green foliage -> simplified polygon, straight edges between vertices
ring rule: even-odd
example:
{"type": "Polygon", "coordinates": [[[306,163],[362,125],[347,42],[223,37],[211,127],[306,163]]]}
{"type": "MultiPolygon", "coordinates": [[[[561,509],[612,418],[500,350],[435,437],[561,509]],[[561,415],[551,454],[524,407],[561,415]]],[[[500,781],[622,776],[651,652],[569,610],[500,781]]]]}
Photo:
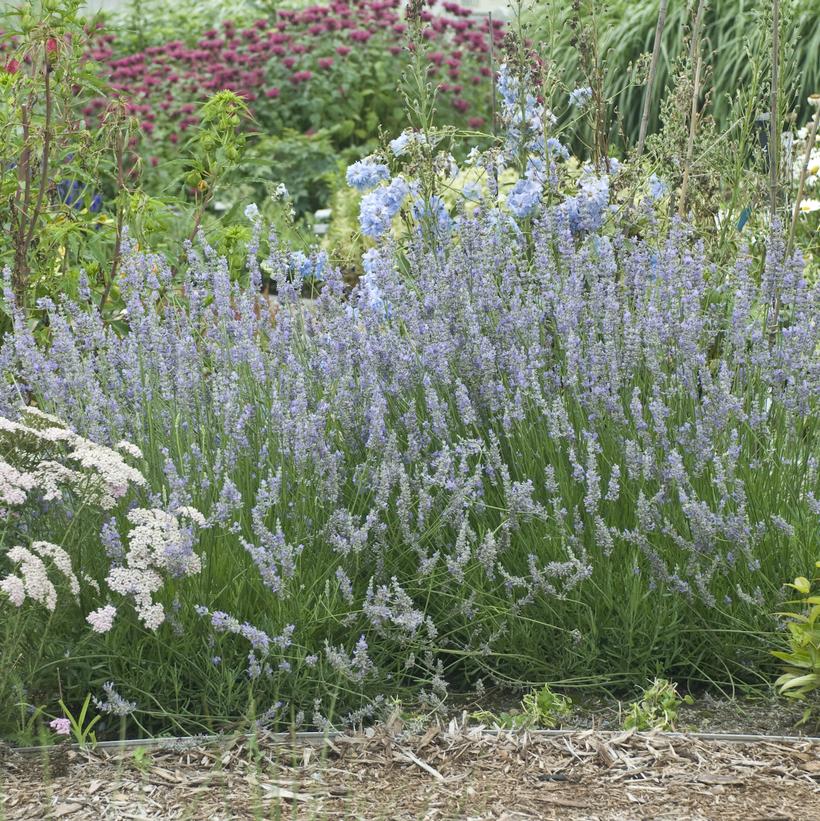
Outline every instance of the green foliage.
{"type": "Polygon", "coordinates": [[[230,204],[255,202],[265,214],[264,203],[269,200],[278,185],[283,184],[287,190],[297,219],[326,206],[331,195],[338,184],[339,170],[339,153],[330,140],[327,131],[307,135],[288,129],[277,135],[258,134],[249,143],[236,167],[229,176],[225,200],[230,204]]]}
{"type": "Polygon", "coordinates": [[[477,711],[470,716],[477,721],[506,729],[515,730],[532,728],[551,729],[557,727],[563,719],[571,714],[572,702],[570,698],[554,692],[546,683],[542,688],[529,692],[522,700],[520,710],[507,711],[497,714],[490,711],[477,711]]]}
{"type": "Polygon", "coordinates": [[[89,40],[79,12],[79,0],[58,3],[29,3],[0,15],[0,39],[14,48],[0,76],[0,267],[9,266],[16,295],[22,304],[33,305],[39,297],[74,291],[79,267],[104,281],[106,273],[99,258],[110,255],[114,241],[111,220],[101,209],[104,194],[99,179],[111,175],[113,139],[128,138],[128,124],[113,113],[96,132],[87,129],[78,114],[77,101],[104,91],[92,64],[83,58],[89,40]]]}
{"type": "Polygon", "coordinates": [[[132,52],[178,39],[189,45],[194,45],[204,31],[216,25],[228,16],[240,24],[251,21],[255,13],[254,7],[260,4],[246,0],[190,0],[182,4],[169,3],[165,0],[130,0],[126,4],[109,14],[109,24],[117,30],[120,49],[125,52],[132,52]]]}
{"type": "MultiPolygon", "coordinates": [[[[564,83],[580,85],[583,79],[579,66],[579,55],[570,21],[578,13],[586,25],[593,26],[597,34],[600,54],[604,55],[605,90],[621,121],[623,133],[631,145],[637,141],[641,115],[648,54],[652,52],[660,0],[602,2],[589,0],[576,4],[536,0],[527,10],[526,18],[534,41],[549,43],[549,55],[564,83]]],[[[733,0],[729,2],[712,2],[707,5],[703,26],[704,55],[710,68],[710,105],[720,128],[726,128],[735,124],[734,100],[755,83],[758,58],[766,49],[768,4],[757,3],[752,0],[733,0]]],[[[801,121],[808,117],[806,97],[820,88],[820,25],[820,0],[788,0],[782,3],[784,65],[791,65],[801,121]]],[[[656,130],[659,123],[663,90],[672,87],[676,62],[687,50],[686,34],[691,27],[694,2],[669,4],[650,116],[650,132],[656,130]]],[[[765,92],[760,98],[762,106],[758,113],[765,110],[765,92]]]]}
{"type": "Polygon", "coordinates": [[[61,699],[58,703],[63,713],[70,723],[72,736],[77,744],[82,748],[89,747],[93,748],[97,742],[94,728],[101,719],[101,715],[89,716],[89,712],[92,696],[88,692],[76,716],[72,713],[61,699]]]}
{"type": "MultiPolygon", "coordinates": [[[[772,650],[773,655],[787,664],[785,671],[774,684],[782,695],[801,701],[820,688],[820,626],[817,621],[820,616],[820,596],[813,589],[820,577],[815,577],[811,582],[808,578],[800,576],[787,585],[799,594],[799,598],[787,603],[801,606],[802,612],[788,612],[779,614],[787,619],[786,626],[788,633],[788,650],[772,650]]],[[[820,562],[815,566],[820,567],[820,562]]]]}
{"type": "Polygon", "coordinates": [[[639,700],[629,705],[624,722],[624,728],[642,731],[647,730],[674,730],[679,708],[683,704],[692,704],[694,700],[689,694],[682,697],[678,692],[676,684],[666,679],[656,678],[649,687],[644,690],[639,700]]]}
{"type": "Polygon", "coordinates": [[[149,756],[147,748],[140,746],[133,750],[131,758],[133,764],[140,772],[145,773],[150,772],[152,765],[151,757],[149,756]]]}

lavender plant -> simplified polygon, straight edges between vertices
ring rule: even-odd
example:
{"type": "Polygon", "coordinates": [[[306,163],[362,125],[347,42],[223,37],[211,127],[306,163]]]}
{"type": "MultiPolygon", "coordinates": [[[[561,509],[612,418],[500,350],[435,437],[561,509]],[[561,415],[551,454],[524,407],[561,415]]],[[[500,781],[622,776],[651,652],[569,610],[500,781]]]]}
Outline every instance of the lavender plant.
{"type": "MultiPolygon", "coordinates": [[[[433,709],[471,682],[634,683],[663,672],[681,681],[751,681],[766,673],[781,578],[800,574],[815,559],[820,499],[817,422],[820,387],[820,285],[806,280],[802,258],[774,225],[763,257],[749,248],[714,259],[693,229],[661,215],[668,186],[656,176],[638,192],[620,189],[618,163],[604,155],[589,166],[573,164],[553,129],[554,119],[512,67],[501,68],[498,89],[503,141],[459,168],[435,130],[410,130],[348,170],[348,182],[362,193],[363,276],[351,294],[323,252],[296,255],[265,230],[258,208],[246,209],[251,228],[245,276],[239,276],[203,237],[186,245],[184,269],[124,238],[117,287],[125,307],[115,329],[99,306],[68,300],[44,303],[50,337],[36,339],[6,283],[15,328],[0,345],[0,413],[13,420],[26,402],[65,419],[77,435],[109,446],[126,440],[139,449],[147,499],[96,521],[94,531],[60,545],[80,573],[92,566],[111,597],[72,620],[30,621],[25,582],[5,582],[0,607],[18,608],[17,647],[42,634],[38,663],[24,668],[15,685],[29,699],[61,689],[77,706],[89,691],[124,689],[110,713],[149,729],[222,727],[249,712],[268,726],[360,722],[391,698],[411,695],[433,709]],[[301,299],[305,277],[320,288],[315,302],[301,299]],[[83,662],[64,662],[80,635],[83,662]]],[[[18,580],[35,545],[48,538],[51,519],[32,516],[18,539],[4,540],[0,560],[18,580]]],[[[67,522],[72,501],[54,497],[57,515],[67,522]]]]}
{"type": "MultiPolygon", "coordinates": [[[[138,594],[132,594],[142,632],[92,652],[104,680],[121,681],[153,703],[156,727],[225,722],[253,703],[271,705],[273,721],[321,724],[408,688],[432,705],[479,676],[500,681],[636,681],[659,669],[689,680],[750,680],[764,671],[781,578],[814,562],[820,493],[817,457],[820,289],[804,280],[799,252],[786,256],[782,236],[772,235],[763,266],[744,251],[730,270],[717,270],[692,232],[677,223],[667,235],[629,236],[611,224],[576,223],[566,199],[543,199],[524,227],[486,203],[432,243],[423,232],[409,232],[402,246],[388,235],[366,254],[366,277],[348,298],[337,270],[326,268],[320,297],[308,306],[301,299],[301,270],[271,237],[272,254],[261,262],[251,243],[246,289],[207,244],[188,250],[189,267],[180,279],[163,259],[126,244],[121,287],[126,302],[125,333],[116,335],[95,308],[67,301],[49,306],[51,340],[36,344],[20,313],[0,352],[4,377],[0,407],[8,415],[26,398],[65,419],[82,435],[106,443],[133,441],[144,454],[146,480],[162,488],[163,511],[201,510],[208,526],[178,556],[176,530],[160,515],[133,509],[125,518],[156,550],[132,538],[125,549],[107,520],[83,551],[83,562],[118,554],[122,575],[145,556],[163,556],[165,619],[156,625],[138,594]],[[276,278],[278,300],[274,307],[259,288],[263,267],[276,278]]],[[[73,642],[77,624],[50,624],[55,647],[73,642]]]]}

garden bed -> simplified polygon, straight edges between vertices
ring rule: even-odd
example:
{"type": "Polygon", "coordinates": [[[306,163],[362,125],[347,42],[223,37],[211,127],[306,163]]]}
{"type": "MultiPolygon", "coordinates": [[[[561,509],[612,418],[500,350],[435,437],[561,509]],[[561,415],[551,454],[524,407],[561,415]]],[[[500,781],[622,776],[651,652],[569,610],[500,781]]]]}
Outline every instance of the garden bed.
{"type": "Polygon", "coordinates": [[[100,748],[94,753],[62,750],[35,767],[33,757],[10,752],[3,758],[0,813],[6,818],[97,818],[230,819],[289,816],[295,818],[355,818],[594,819],[598,818],[709,819],[788,819],[820,816],[820,744],[816,739],[733,742],[673,734],[587,731],[558,734],[529,733],[493,735],[452,722],[448,728],[434,727],[410,739],[383,729],[337,737],[323,744],[302,740],[283,744],[274,736],[256,743],[240,737],[219,745],[177,744],[168,748],[100,748]]]}

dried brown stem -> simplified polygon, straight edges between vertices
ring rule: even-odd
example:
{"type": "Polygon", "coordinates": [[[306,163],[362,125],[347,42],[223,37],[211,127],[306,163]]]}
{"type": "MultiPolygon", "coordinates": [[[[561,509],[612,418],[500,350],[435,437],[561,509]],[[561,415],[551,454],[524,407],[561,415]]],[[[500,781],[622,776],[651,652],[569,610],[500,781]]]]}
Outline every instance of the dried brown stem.
{"type": "Polygon", "coordinates": [[[49,178],[49,165],[51,145],[53,138],[52,130],[53,108],[53,98],[50,79],[51,71],[48,54],[44,52],[44,89],[45,117],[43,133],[43,147],[42,151],[40,181],[37,193],[37,197],[34,209],[30,216],[28,229],[25,240],[26,252],[30,246],[37,228],[42,207],[43,201],[49,178]]]}
{"type": "Polygon", "coordinates": [[[793,244],[796,227],[800,212],[800,206],[802,201],[805,183],[812,151],[816,141],[816,138],[820,124],[820,104],[818,104],[815,111],[815,115],[807,137],[807,143],[800,175],[798,183],[798,187],[792,217],[786,248],[787,256],[791,251],[793,244]]]}

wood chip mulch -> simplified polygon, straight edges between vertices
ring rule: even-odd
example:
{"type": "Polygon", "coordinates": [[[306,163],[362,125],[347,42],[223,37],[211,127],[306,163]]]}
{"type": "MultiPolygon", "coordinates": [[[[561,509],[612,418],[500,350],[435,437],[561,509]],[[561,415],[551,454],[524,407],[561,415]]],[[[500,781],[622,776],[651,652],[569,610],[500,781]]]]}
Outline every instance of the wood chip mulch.
{"type": "Polygon", "coordinates": [[[523,734],[494,736],[453,724],[410,737],[381,730],[334,738],[324,744],[298,743],[285,745],[263,737],[254,741],[241,737],[213,745],[176,745],[169,748],[111,749],[92,752],[57,751],[45,758],[8,752],[0,756],[0,819],[201,819],[227,821],[238,819],[455,819],[513,821],[623,819],[761,821],[820,819],[820,745],[809,741],[734,743],[648,733],[585,731],[558,737],[523,734]]]}

